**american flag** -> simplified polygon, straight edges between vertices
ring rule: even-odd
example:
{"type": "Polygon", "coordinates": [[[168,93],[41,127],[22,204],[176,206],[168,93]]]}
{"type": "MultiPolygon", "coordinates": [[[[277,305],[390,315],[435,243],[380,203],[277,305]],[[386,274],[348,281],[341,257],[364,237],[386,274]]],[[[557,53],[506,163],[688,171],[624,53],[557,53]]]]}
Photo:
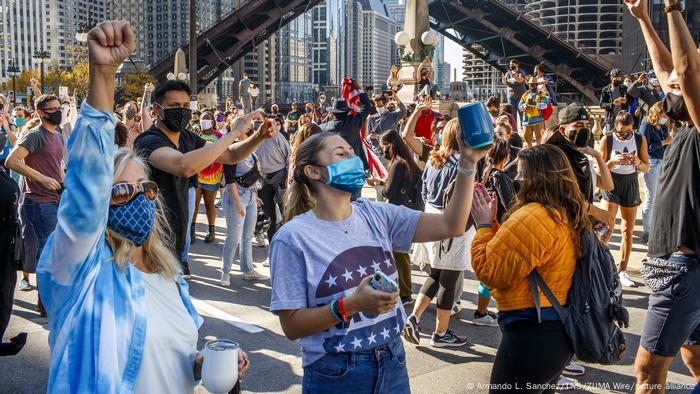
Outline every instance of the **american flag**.
{"type": "MultiPolygon", "coordinates": [[[[368,163],[371,176],[376,179],[386,179],[387,172],[385,168],[378,158],[374,153],[366,140],[366,127],[361,128],[361,137],[363,146],[368,163]]],[[[352,79],[348,77],[345,77],[342,83],[342,97],[348,104],[348,106],[352,109],[350,114],[355,115],[360,108],[359,101],[359,92],[352,87],[352,79]]]]}

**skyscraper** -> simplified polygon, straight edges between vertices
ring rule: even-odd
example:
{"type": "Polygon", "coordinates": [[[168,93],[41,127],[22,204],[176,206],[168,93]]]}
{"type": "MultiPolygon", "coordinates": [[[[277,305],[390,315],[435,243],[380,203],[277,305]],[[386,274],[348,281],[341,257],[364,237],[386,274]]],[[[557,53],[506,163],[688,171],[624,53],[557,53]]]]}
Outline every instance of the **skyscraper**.
{"type": "Polygon", "coordinates": [[[5,82],[9,77],[7,70],[13,64],[21,70],[35,69],[34,53],[42,49],[44,44],[44,32],[43,28],[44,2],[40,0],[0,0],[0,80],[5,82]]]}
{"type": "Polygon", "coordinates": [[[306,12],[279,30],[276,35],[277,49],[277,75],[276,92],[277,100],[286,103],[296,101],[301,102],[314,100],[312,47],[313,43],[312,24],[312,12],[306,12]]]}
{"type": "Polygon", "coordinates": [[[350,8],[348,13],[347,36],[349,53],[347,70],[349,75],[354,76],[361,85],[371,85],[378,89],[382,88],[386,83],[392,62],[393,37],[396,31],[396,22],[389,17],[386,7],[380,0],[355,0],[350,8]]]}
{"type": "Polygon", "coordinates": [[[468,50],[464,49],[463,54],[464,61],[463,64],[463,80],[466,84],[467,89],[477,98],[486,98],[492,95],[505,94],[505,88],[501,83],[501,75],[499,71],[468,50]]]}
{"type": "Polygon", "coordinates": [[[543,26],[553,28],[555,32],[564,34],[569,40],[574,41],[600,55],[612,56],[619,55],[621,51],[622,33],[622,10],[624,6],[622,2],[605,0],[530,0],[525,7],[526,16],[543,26]]]}
{"type": "Polygon", "coordinates": [[[313,42],[312,46],[313,66],[313,82],[319,89],[327,95],[339,95],[339,87],[345,74],[346,50],[346,34],[345,5],[347,0],[328,0],[315,7],[312,11],[312,26],[313,42]]]}

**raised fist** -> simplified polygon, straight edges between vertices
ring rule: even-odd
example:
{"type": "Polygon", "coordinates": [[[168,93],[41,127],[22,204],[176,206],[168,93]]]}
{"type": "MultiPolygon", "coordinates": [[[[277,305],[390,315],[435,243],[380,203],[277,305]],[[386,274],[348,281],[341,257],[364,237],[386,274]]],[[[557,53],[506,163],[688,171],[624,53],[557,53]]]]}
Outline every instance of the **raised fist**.
{"type": "Polygon", "coordinates": [[[106,21],[99,24],[88,33],[88,45],[90,64],[93,66],[110,66],[116,68],[120,66],[124,60],[128,58],[135,48],[135,35],[128,21],[106,21]]]}

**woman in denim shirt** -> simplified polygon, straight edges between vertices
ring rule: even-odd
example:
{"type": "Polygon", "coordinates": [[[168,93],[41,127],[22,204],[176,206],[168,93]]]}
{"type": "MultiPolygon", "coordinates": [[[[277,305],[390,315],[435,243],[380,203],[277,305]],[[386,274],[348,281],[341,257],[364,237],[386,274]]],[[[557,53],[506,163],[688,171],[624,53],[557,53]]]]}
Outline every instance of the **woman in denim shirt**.
{"type": "Polygon", "coordinates": [[[668,128],[669,118],[664,112],[662,102],[658,102],[649,108],[650,109],[646,117],[642,122],[640,126],[640,133],[645,136],[647,142],[650,162],[649,171],[643,175],[644,179],[644,189],[645,199],[642,210],[643,216],[643,242],[648,242],[655,193],[659,174],[666,147],[673,140],[670,136],[668,128]]]}
{"type": "MultiPolygon", "coordinates": [[[[37,267],[37,275],[49,320],[51,356],[48,392],[73,393],[111,393],[150,392],[193,393],[197,338],[202,321],[191,303],[186,282],[178,275],[178,261],[166,244],[166,227],[155,183],[149,182],[146,165],[129,150],[114,151],[115,116],[111,116],[116,69],[135,48],[134,33],[127,22],[103,22],[88,34],[88,43],[91,72],[87,99],[76,122],[69,144],[71,153],[55,231],[49,238],[37,267]]],[[[244,370],[248,361],[241,360],[244,370]]]]}

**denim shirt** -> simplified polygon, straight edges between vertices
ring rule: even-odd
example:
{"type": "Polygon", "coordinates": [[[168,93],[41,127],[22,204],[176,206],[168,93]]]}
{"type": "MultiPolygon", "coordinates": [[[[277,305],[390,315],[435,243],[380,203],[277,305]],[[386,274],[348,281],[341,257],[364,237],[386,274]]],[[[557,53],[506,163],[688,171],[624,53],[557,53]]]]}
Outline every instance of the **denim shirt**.
{"type": "Polygon", "coordinates": [[[639,132],[645,136],[648,146],[648,151],[650,159],[663,159],[665,151],[665,147],[662,142],[668,137],[668,127],[664,125],[655,127],[644,120],[641,124],[639,132]]]}
{"type": "MultiPolygon", "coordinates": [[[[38,263],[37,274],[41,297],[48,315],[51,356],[48,389],[49,393],[133,393],[140,366],[146,333],[147,313],[144,309],[144,282],[140,271],[130,264],[120,269],[113,261],[113,254],[105,239],[114,165],[114,133],[117,118],[83,104],[69,143],[70,158],[59,208],[56,229],[49,238],[38,263]]],[[[187,284],[179,276],[177,280],[183,303],[199,328],[204,320],[196,313],[189,297],[187,284]]]]}

